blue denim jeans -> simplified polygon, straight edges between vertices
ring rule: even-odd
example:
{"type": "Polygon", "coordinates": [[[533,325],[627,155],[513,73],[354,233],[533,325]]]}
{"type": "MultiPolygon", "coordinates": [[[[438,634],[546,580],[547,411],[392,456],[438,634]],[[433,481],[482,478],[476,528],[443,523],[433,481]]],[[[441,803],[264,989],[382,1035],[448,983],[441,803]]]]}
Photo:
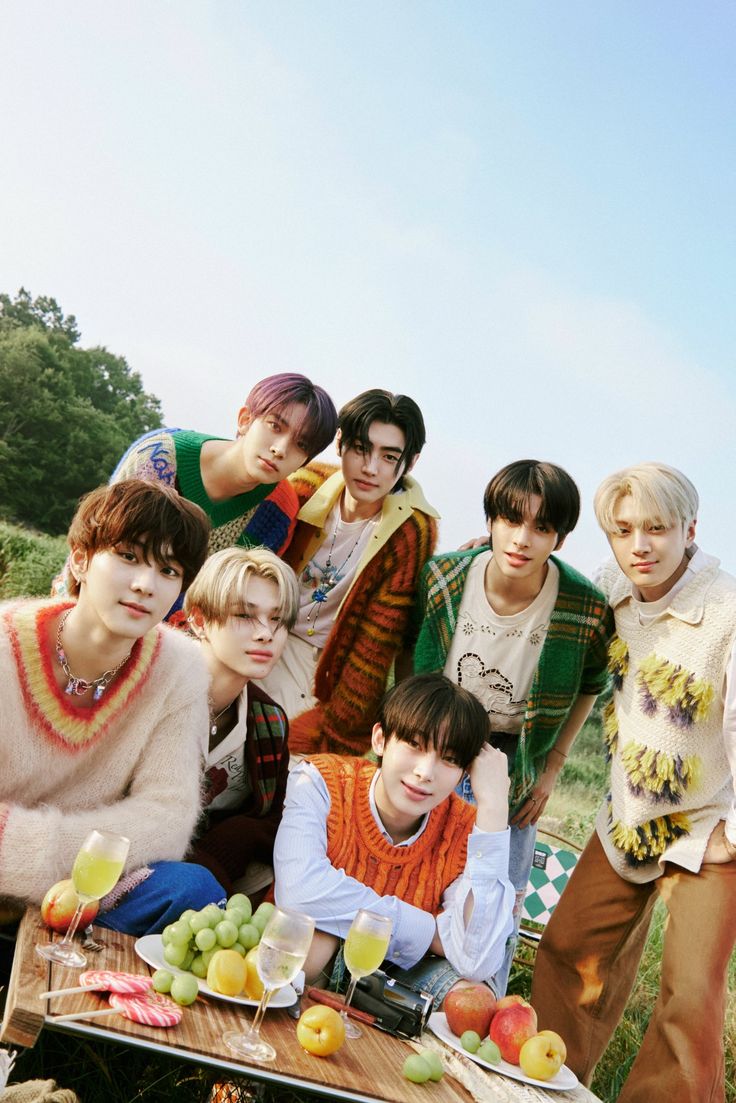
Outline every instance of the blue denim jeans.
{"type": "Polygon", "coordinates": [[[153,873],[144,881],[129,892],[116,907],[98,917],[97,925],[138,937],[149,934],[161,932],[166,925],[178,919],[182,912],[188,908],[199,910],[207,904],[224,900],[226,892],[210,871],[199,865],[183,862],[166,862],[152,863],[153,873]]]}
{"type": "MultiPolygon", "coordinates": [[[[514,928],[507,941],[503,962],[492,979],[491,984],[498,998],[505,994],[517,941],[524,900],[531,870],[537,831],[536,825],[521,829],[512,824],[510,828],[510,845],[508,877],[515,890],[515,900],[513,916],[514,928]]],[[[512,771],[516,747],[516,737],[494,732],[495,737],[494,742],[506,753],[510,772],[512,771]]],[[[472,804],[476,804],[469,776],[466,772],[455,790],[463,799],[472,804]]]]}

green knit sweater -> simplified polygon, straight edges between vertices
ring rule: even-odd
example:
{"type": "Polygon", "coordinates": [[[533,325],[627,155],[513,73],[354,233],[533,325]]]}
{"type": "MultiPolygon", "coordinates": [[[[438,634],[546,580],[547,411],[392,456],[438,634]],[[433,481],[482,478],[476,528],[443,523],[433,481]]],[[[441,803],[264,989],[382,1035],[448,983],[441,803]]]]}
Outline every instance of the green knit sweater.
{"type": "MultiPolygon", "coordinates": [[[[559,591],[528,698],[512,776],[510,799],[512,809],[520,805],[532,789],[545,756],[554,744],[573,704],[580,695],[598,695],[607,685],[607,646],[613,631],[612,615],[603,595],[587,579],[561,560],[551,557],[559,570],[559,591]]],[[[468,572],[475,557],[485,551],[485,547],[469,552],[452,552],[430,558],[421,573],[414,619],[417,642],[414,655],[415,673],[443,670],[454,632],[468,572]]]]}

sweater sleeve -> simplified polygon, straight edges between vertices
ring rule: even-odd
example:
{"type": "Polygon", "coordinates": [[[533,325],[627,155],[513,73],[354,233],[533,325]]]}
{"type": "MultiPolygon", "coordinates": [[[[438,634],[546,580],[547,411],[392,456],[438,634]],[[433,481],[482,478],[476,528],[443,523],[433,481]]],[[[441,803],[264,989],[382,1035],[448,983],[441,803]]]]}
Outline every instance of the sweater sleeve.
{"type": "MultiPolygon", "coordinates": [[[[180,860],[184,855],[199,812],[203,735],[207,730],[206,672],[191,664],[178,675],[178,693],[170,695],[171,707],[164,712],[150,709],[151,730],[143,752],[125,780],[121,778],[121,799],[93,808],[63,808],[49,803],[27,808],[21,798],[0,804],[0,893],[38,903],[52,883],[69,876],[78,849],[89,831],[98,828],[127,836],[131,841],[127,870],[160,860],[180,860]]],[[[125,731],[109,732],[109,738],[118,741],[125,738],[125,731]]]]}
{"type": "Polygon", "coordinates": [[[581,680],[580,693],[584,695],[598,695],[606,688],[608,681],[608,646],[611,638],[614,633],[614,622],[613,613],[610,606],[606,605],[602,615],[596,618],[590,633],[581,680]]]}
{"type": "Polygon", "coordinates": [[[371,731],[394,658],[406,640],[419,572],[431,554],[436,541],[437,527],[434,519],[422,513],[416,513],[395,532],[378,560],[368,566],[349,594],[321,657],[316,676],[316,692],[319,702],[315,707],[291,721],[291,747],[294,752],[309,753],[319,750],[345,754],[362,754],[367,749],[371,731]]]}
{"type": "Polygon", "coordinates": [[[132,443],[118,463],[110,478],[110,483],[116,483],[126,479],[137,478],[165,483],[172,486],[176,486],[176,450],[171,430],[160,429],[150,432],[132,443]]]}

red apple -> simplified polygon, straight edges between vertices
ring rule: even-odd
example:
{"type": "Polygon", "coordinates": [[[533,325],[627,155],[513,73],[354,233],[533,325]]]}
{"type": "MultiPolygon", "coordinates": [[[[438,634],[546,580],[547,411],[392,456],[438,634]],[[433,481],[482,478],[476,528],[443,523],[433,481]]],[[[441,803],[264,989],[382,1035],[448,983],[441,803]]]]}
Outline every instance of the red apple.
{"type": "Polygon", "coordinates": [[[537,1016],[532,1006],[524,1001],[505,1008],[494,1015],[490,1028],[490,1038],[498,1045],[503,1059],[512,1064],[518,1065],[520,1051],[524,1043],[537,1033],[537,1016]]]}
{"type": "Polygon", "coordinates": [[[506,995],[498,999],[496,1005],[496,1013],[508,1007],[520,1004],[523,1004],[527,1002],[524,997],[518,994],[513,994],[511,995],[506,995]]]}
{"type": "Polygon", "coordinates": [[[479,984],[452,989],[445,998],[443,1006],[449,1028],[455,1035],[460,1036],[467,1030],[473,1030],[482,1038],[487,1034],[496,1006],[494,993],[485,985],[479,984]]]}
{"type": "MultiPolygon", "coordinates": [[[[41,917],[46,926],[56,931],[63,933],[67,931],[79,902],[77,894],[70,879],[66,879],[56,883],[48,890],[41,904],[41,917]]],[[[99,908],[99,901],[92,901],[84,907],[78,927],[84,928],[96,919],[99,908]]]]}

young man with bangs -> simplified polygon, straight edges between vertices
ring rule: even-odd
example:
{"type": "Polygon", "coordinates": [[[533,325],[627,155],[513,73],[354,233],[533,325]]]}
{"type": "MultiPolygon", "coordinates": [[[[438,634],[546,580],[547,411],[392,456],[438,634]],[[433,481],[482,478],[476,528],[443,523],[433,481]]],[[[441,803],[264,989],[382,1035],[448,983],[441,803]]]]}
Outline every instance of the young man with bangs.
{"type": "Polygon", "coordinates": [[[611,762],[611,784],[591,838],[542,939],[534,974],[532,1000],[544,1022],[565,1036],[570,1067],[587,1084],[624,1010],[634,982],[657,897],[666,907],[660,991],[642,1043],[619,1097],[619,1103],[723,1103],[725,1091],[723,1032],[728,995],[728,965],[736,940],[736,580],[721,570],[718,562],[694,545],[699,495],[684,474],[664,464],[647,463],[624,469],[604,480],[596,495],[594,511],[616,558],[603,568],[599,581],[614,611],[616,634],[609,651],[614,693],[605,724],[611,762]]]}
{"type": "Polygon", "coordinates": [[[289,763],[288,722],[284,711],[258,685],[279,661],[298,608],[298,587],[293,570],[267,548],[232,548],[211,555],[186,594],[185,609],[192,632],[198,637],[210,677],[209,698],[209,738],[205,773],[204,812],[189,859],[209,868],[231,895],[236,883],[248,873],[248,885],[237,888],[250,893],[270,884],[274,839],[282,811],[289,763]]]}
{"type": "Polygon", "coordinates": [[[507,879],[508,855],[507,805],[508,779],[504,755],[488,745],[488,718],[477,699],[439,674],[413,676],[392,689],[382,703],[370,737],[379,766],[361,757],[320,754],[301,762],[290,772],[283,817],[275,843],[275,898],[279,905],[306,911],[315,918],[317,930],[305,967],[307,982],[314,983],[320,976],[341,987],[344,966],[338,948],[358,909],[365,908],[392,919],[392,934],[384,967],[391,974],[434,994],[437,1007],[460,979],[487,982],[499,966],[510,927],[514,893],[507,879]],[[478,806],[469,806],[454,791],[466,768],[473,780],[478,806]]]}
{"type": "Polygon", "coordinates": [[[292,483],[301,503],[296,531],[285,557],[297,573],[300,586],[299,610],[280,664],[264,684],[266,691],[283,705],[290,720],[290,750],[303,754],[326,750],[361,755],[370,747],[371,727],[395,657],[404,648],[419,572],[435,547],[437,515],[410,474],[426,441],[422,413],[412,398],[377,389],[364,392],[346,404],[339,413],[337,444],[341,467],[315,462],[293,475],[292,483]]]}
{"type": "Polygon", "coordinates": [[[188,906],[198,907],[221,896],[223,890],[207,870],[181,863],[199,813],[200,766],[207,720],[207,674],[196,643],[158,624],[181,590],[192,581],[205,558],[209,526],[203,511],[168,488],[132,479],[94,491],[83,499],[69,529],[69,589],[76,599],[18,600],[0,605],[0,900],[6,904],[39,903],[53,883],[69,876],[77,852],[90,829],[104,829],[131,839],[127,870],[99,922],[134,935],[158,930],[188,906]]]}
{"type": "MultiPolygon", "coordinates": [[[[516,890],[515,929],[493,986],[500,997],[505,992],[533,856],[537,822],[552,792],[575,739],[607,681],[607,642],[610,635],[610,617],[604,597],[590,582],[555,555],[577,523],[580,505],[578,486],[561,467],[534,460],[520,460],[506,466],[490,480],[483,497],[491,548],[448,553],[431,558],[421,574],[415,617],[418,636],[414,657],[414,671],[442,670],[448,678],[475,694],[490,718],[491,742],[506,754],[510,776],[511,835],[509,877],[516,890]]],[[[472,778],[465,778],[462,794],[473,800],[472,778]]]]}
{"type": "MultiPolygon", "coordinates": [[[[237,439],[229,440],[193,431],[174,428],[155,429],[133,443],[115,468],[111,481],[134,477],[162,482],[176,488],[181,495],[203,508],[211,523],[209,553],[231,546],[265,546],[281,555],[291,539],[300,503],[287,477],[320,453],[334,439],[337,423],[336,408],[325,391],[298,373],[283,373],[262,379],[251,390],[237,416],[237,439]]],[[[183,625],[183,594],[166,619],[183,625]]]]}

